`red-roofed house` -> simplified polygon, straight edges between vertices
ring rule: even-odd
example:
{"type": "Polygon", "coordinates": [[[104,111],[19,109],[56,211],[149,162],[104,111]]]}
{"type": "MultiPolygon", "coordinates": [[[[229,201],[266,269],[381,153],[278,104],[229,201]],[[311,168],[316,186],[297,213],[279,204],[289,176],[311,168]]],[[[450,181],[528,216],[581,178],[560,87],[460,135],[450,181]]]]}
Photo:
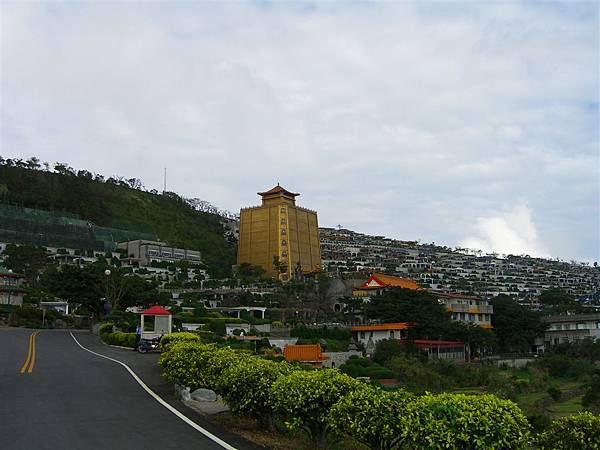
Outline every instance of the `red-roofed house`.
{"type": "Polygon", "coordinates": [[[385,289],[393,287],[415,290],[422,290],[414,280],[388,275],[376,273],[373,273],[370,278],[361,285],[355,288],[353,292],[353,297],[368,297],[382,293],[385,289]]]}
{"type": "Polygon", "coordinates": [[[409,324],[402,322],[399,323],[389,323],[369,325],[353,326],[351,330],[356,341],[362,343],[368,349],[373,348],[379,341],[387,339],[406,339],[406,331],[409,327],[409,324]]]}

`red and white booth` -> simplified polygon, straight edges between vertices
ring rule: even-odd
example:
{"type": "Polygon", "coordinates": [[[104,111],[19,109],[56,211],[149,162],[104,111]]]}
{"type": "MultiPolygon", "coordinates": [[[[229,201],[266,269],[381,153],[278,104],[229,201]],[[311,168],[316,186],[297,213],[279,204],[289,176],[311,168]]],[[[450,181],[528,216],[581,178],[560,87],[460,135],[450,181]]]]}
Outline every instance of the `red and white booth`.
{"type": "Polygon", "coordinates": [[[141,338],[148,339],[159,337],[166,334],[170,334],[172,329],[172,317],[171,312],[158,305],[156,305],[141,312],[141,322],[140,326],[141,332],[141,338]]]}

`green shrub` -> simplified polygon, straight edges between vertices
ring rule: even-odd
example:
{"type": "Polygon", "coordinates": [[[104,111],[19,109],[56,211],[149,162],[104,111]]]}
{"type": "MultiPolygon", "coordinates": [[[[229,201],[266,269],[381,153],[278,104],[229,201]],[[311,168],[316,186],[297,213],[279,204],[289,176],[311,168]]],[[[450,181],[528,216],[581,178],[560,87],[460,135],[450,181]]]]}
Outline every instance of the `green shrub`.
{"type": "Polygon", "coordinates": [[[193,390],[202,387],[207,387],[204,375],[204,366],[211,353],[215,350],[215,345],[205,345],[190,341],[184,341],[170,345],[167,351],[161,353],[158,363],[162,369],[162,377],[169,382],[177,385],[188,387],[193,390]]]}
{"type": "Polygon", "coordinates": [[[288,429],[293,430],[301,428],[305,430],[312,441],[319,448],[327,448],[330,428],[328,418],[330,408],[342,397],[359,388],[363,384],[336,369],[326,369],[311,371],[295,371],[276,380],[272,386],[271,393],[274,410],[282,416],[288,429]]]}
{"type": "Polygon", "coordinates": [[[583,412],[572,416],[564,417],[554,421],[547,430],[538,439],[538,445],[541,450],[549,449],[558,450],[596,450],[600,449],[600,416],[594,415],[588,412],[583,412]]]}
{"type": "Polygon", "coordinates": [[[107,322],[109,323],[104,323],[100,325],[98,329],[98,333],[100,336],[101,338],[104,334],[111,333],[112,333],[113,327],[113,323],[111,322],[107,322]]]}
{"type": "Polygon", "coordinates": [[[205,385],[204,387],[218,391],[218,383],[223,372],[231,366],[239,364],[246,360],[250,359],[249,354],[234,350],[229,347],[216,348],[206,359],[202,371],[203,378],[205,385]]]}
{"type": "Polygon", "coordinates": [[[160,345],[163,351],[167,350],[169,346],[175,343],[184,342],[200,342],[200,338],[197,334],[189,332],[177,332],[166,335],[161,338],[160,345]]]}
{"type": "Polygon", "coordinates": [[[517,405],[508,400],[503,400],[493,395],[470,395],[445,393],[437,395],[425,395],[408,404],[404,413],[405,429],[405,444],[408,448],[447,449],[522,449],[526,448],[530,432],[530,426],[522,412],[517,405]]]}
{"type": "Polygon", "coordinates": [[[366,385],[362,386],[344,396],[331,408],[328,420],[331,427],[341,433],[345,433],[372,449],[383,450],[394,448],[401,444],[404,435],[402,415],[407,403],[412,399],[412,395],[403,390],[391,391],[386,391],[366,385]]]}
{"type": "Polygon", "coordinates": [[[231,365],[223,371],[217,382],[217,390],[234,414],[247,414],[255,419],[264,426],[274,428],[273,413],[271,402],[270,390],[274,382],[280,377],[289,374],[294,368],[286,362],[279,363],[263,359],[253,358],[244,358],[243,360],[231,365]]]}
{"type": "Polygon", "coordinates": [[[115,333],[105,333],[101,335],[102,340],[108,344],[127,347],[134,348],[136,336],[135,333],[113,332],[115,333]]]}
{"type": "Polygon", "coordinates": [[[555,386],[550,386],[547,390],[548,395],[555,401],[557,401],[561,399],[562,393],[560,389],[555,386]]]}

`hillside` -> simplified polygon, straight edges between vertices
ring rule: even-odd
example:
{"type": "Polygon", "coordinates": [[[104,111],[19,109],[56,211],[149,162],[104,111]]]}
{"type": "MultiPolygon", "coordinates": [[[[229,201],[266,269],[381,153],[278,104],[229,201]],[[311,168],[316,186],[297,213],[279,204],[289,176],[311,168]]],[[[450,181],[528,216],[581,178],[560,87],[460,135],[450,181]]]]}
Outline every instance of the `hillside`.
{"type": "Polygon", "coordinates": [[[67,215],[75,215],[96,225],[156,235],[171,245],[200,250],[205,261],[215,276],[224,276],[228,274],[235,259],[235,246],[224,237],[222,219],[219,215],[196,210],[185,200],[174,193],[161,194],[155,191],[143,191],[141,182],[136,179],[108,178],[83,170],[77,171],[58,163],[53,170],[42,170],[38,160],[33,158],[25,162],[0,158],[0,203],[44,210],[67,215]]]}

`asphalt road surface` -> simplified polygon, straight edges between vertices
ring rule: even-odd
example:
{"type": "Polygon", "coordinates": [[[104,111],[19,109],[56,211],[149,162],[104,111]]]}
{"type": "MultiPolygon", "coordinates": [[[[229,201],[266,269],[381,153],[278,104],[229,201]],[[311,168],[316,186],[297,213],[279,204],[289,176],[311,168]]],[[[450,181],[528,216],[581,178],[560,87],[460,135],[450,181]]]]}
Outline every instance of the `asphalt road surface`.
{"type": "Polygon", "coordinates": [[[0,328],[0,450],[134,450],[193,449],[220,450],[224,449],[255,450],[259,448],[206,422],[201,416],[184,406],[172,396],[171,387],[161,380],[156,369],[157,354],[141,355],[137,353],[108,347],[98,342],[96,337],[86,332],[73,333],[79,342],[86,348],[126,363],[150,389],[192,421],[196,427],[191,426],[150,395],[131,375],[124,367],[117,363],[92,354],[79,347],[68,331],[44,330],[37,333],[33,330],[9,328],[0,328]],[[221,445],[203,434],[198,427],[226,443],[221,445]]]}

